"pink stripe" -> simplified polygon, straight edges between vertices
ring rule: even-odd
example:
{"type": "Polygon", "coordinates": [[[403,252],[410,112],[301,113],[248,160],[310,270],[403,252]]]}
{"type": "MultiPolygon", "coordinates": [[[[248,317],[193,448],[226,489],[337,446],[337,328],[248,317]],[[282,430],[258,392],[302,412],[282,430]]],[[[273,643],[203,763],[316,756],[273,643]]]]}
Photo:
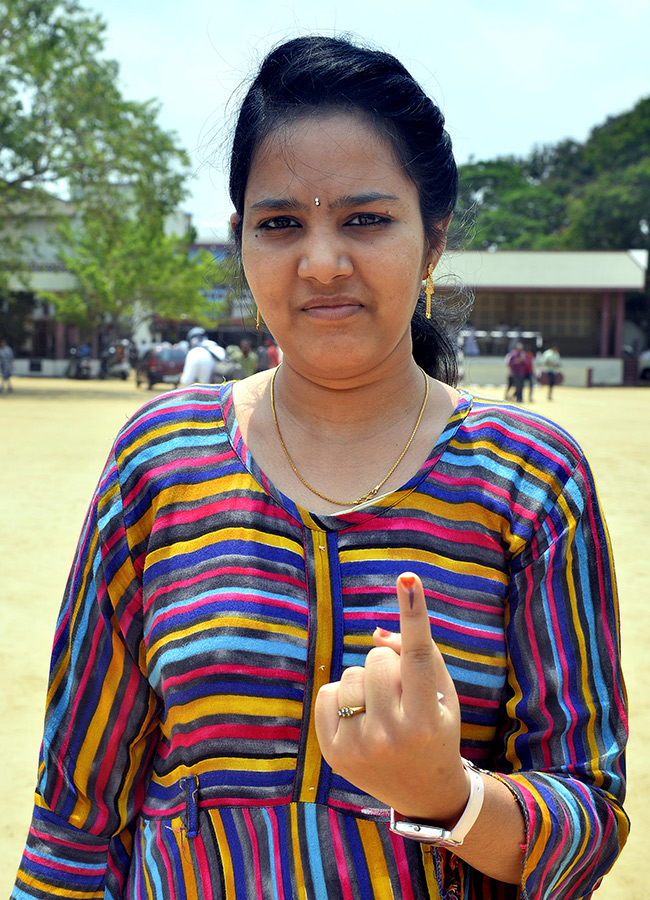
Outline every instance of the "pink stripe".
{"type": "MultiPolygon", "coordinates": [[[[197,742],[213,740],[226,736],[234,739],[270,741],[280,739],[286,739],[297,742],[300,734],[300,727],[252,725],[240,725],[229,723],[205,726],[185,734],[179,734],[174,737],[174,751],[183,746],[191,746],[197,742]]],[[[165,745],[161,745],[159,749],[160,755],[165,758],[171,750],[169,747],[165,753],[165,745]]]]}
{"type": "Polygon", "coordinates": [[[252,847],[252,857],[254,868],[254,872],[256,891],[256,895],[259,899],[263,896],[262,883],[260,867],[259,850],[257,837],[250,813],[247,809],[243,809],[242,813],[247,825],[252,847]]]}
{"type": "MultiPolygon", "coordinates": [[[[608,650],[609,659],[617,660],[619,656],[618,642],[616,636],[612,634],[611,629],[605,627],[609,618],[608,599],[609,593],[605,588],[605,577],[601,555],[596,555],[598,579],[600,591],[601,620],[608,650]]],[[[584,475],[584,481],[588,499],[587,505],[591,530],[594,535],[607,531],[604,521],[596,523],[595,509],[598,508],[597,497],[592,496],[592,481],[584,475]]],[[[624,698],[621,691],[617,690],[614,694],[615,705],[622,721],[628,727],[627,711],[624,698]]],[[[611,581],[615,580],[614,572],[609,571],[609,577],[611,581]]],[[[613,585],[613,593],[617,588],[613,585]]]]}
{"type": "Polygon", "coordinates": [[[224,566],[205,571],[191,578],[181,579],[168,583],[162,588],[151,595],[147,601],[145,609],[146,612],[156,600],[170,592],[174,592],[182,587],[187,587],[206,582],[218,576],[228,575],[232,574],[241,577],[248,575],[255,577],[263,576],[268,582],[274,582],[293,586],[303,590],[307,589],[305,582],[296,578],[289,578],[254,568],[242,567],[224,566]]]}
{"type": "Polygon", "coordinates": [[[335,856],[342,894],[343,900],[354,900],[350,879],[340,832],[340,827],[336,813],[332,810],[328,810],[328,815],[335,856]]]}
{"type": "Polygon", "coordinates": [[[280,847],[279,831],[276,811],[274,810],[268,813],[271,825],[272,839],[273,856],[276,875],[276,880],[278,891],[278,896],[279,900],[284,900],[285,896],[282,874],[282,853],[280,847]]]}
{"type": "MultiPolygon", "coordinates": [[[[190,508],[162,513],[156,517],[156,530],[181,523],[191,523],[199,520],[208,515],[217,514],[224,510],[228,511],[239,510],[264,513],[268,519],[270,513],[272,518],[285,522],[287,516],[281,508],[271,504],[265,499],[250,498],[241,496],[228,496],[228,498],[208,501],[207,499],[198,502],[190,508]]],[[[185,469],[185,458],[182,462],[185,469]]],[[[205,459],[201,462],[205,467],[205,459]]]]}
{"type": "MultiPolygon", "coordinates": [[[[544,664],[537,644],[535,640],[535,630],[532,618],[532,609],[531,598],[533,594],[534,584],[531,573],[527,569],[526,578],[526,589],[524,617],[527,625],[526,631],[529,638],[529,644],[537,675],[537,681],[540,686],[545,684],[544,664]]],[[[547,709],[542,692],[540,690],[539,707],[548,724],[546,736],[552,731],[552,721],[547,709]]],[[[550,754],[547,740],[540,741],[546,767],[550,767],[550,754]]]]}
{"type": "Polygon", "coordinates": [[[223,674],[232,675],[247,675],[262,679],[269,679],[286,680],[303,684],[306,680],[306,671],[294,672],[290,670],[252,666],[221,664],[215,664],[210,666],[200,667],[179,675],[169,677],[162,682],[163,693],[172,686],[178,686],[196,681],[200,682],[204,679],[223,674]]]}
{"type": "Polygon", "coordinates": [[[89,845],[66,840],[60,839],[53,835],[39,831],[32,826],[29,830],[32,835],[46,842],[62,846],[71,849],[76,849],[85,852],[89,852],[105,854],[108,850],[109,844],[107,843],[99,845],[89,845]]]}
{"type": "Polygon", "coordinates": [[[70,866],[47,857],[42,856],[35,854],[26,848],[24,852],[25,857],[34,863],[50,870],[93,877],[101,877],[105,872],[105,864],[97,867],[87,866],[70,866]]]}
{"type": "Polygon", "coordinates": [[[166,887],[165,895],[169,897],[169,900],[174,900],[176,893],[174,886],[173,870],[167,849],[166,842],[163,838],[163,830],[165,826],[161,821],[156,824],[157,844],[166,871],[168,888],[166,887]]]}
{"type": "MultiPolygon", "coordinates": [[[[330,797],[328,800],[328,805],[333,808],[351,811],[357,813],[367,808],[365,806],[358,804],[354,804],[346,802],[330,797]]],[[[375,810],[371,811],[379,817],[389,817],[389,810],[381,810],[383,809],[375,810]]]]}
{"type": "MultiPolygon", "coordinates": [[[[103,624],[104,624],[101,618],[93,632],[86,665],[78,687],[75,693],[69,716],[69,726],[61,745],[61,749],[58,758],[65,759],[74,728],[74,723],[77,716],[77,711],[81,703],[85,689],[91,678],[95,677],[94,664],[103,624]]],[[[51,808],[56,810],[63,788],[63,779],[59,777],[55,788],[52,794],[51,808]]],[[[100,831],[104,821],[98,824],[98,830],[100,831]]]]}
{"type": "MultiPolygon", "coordinates": [[[[500,549],[500,543],[488,534],[476,530],[456,528],[450,526],[446,527],[438,524],[435,530],[436,536],[445,538],[453,542],[458,542],[480,546],[490,549],[500,549]]],[[[422,518],[402,516],[386,520],[382,525],[382,531],[415,531],[421,533],[426,527],[427,523],[423,523],[422,518]]],[[[355,530],[359,532],[376,532],[377,526],[375,519],[371,519],[359,525],[355,530]]]]}
{"type": "Polygon", "coordinates": [[[538,524],[537,518],[532,511],[514,502],[507,490],[498,485],[494,485],[476,477],[469,476],[456,478],[452,476],[448,476],[442,473],[434,472],[431,477],[432,481],[451,486],[456,490],[460,487],[467,489],[469,485],[475,487],[482,493],[487,490],[503,501],[504,505],[509,509],[515,510],[519,516],[520,516],[531,525],[538,524]]]}
{"type": "MultiPolygon", "coordinates": [[[[503,607],[455,598],[438,592],[426,590],[425,597],[441,600],[454,608],[478,611],[485,614],[496,614],[501,618],[503,614],[503,607]]],[[[361,586],[342,588],[342,595],[361,595],[366,594],[395,596],[395,587],[361,586]]],[[[386,612],[387,617],[399,618],[399,613],[386,612]]],[[[356,615],[353,611],[343,615],[356,615]]]]}
{"type": "Polygon", "coordinates": [[[403,900],[414,900],[411,876],[405,849],[406,840],[389,831],[389,835],[393,849],[402,893],[403,900]]]}
{"type": "Polygon", "coordinates": [[[161,622],[183,615],[189,611],[220,604],[230,604],[234,601],[253,604],[258,607],[266,607],[297,612],[303,615],[306,621],[308,614],[307,606],[289,602],[278,598],[268,598],[263,595],[247,596],[239,594],[235,589],[228,593],[211,594],[197,599],[193,602],[183,606],[179,609],[173,609],[163,610],[154,617],[152,624],[152,629],[161,622]]]}

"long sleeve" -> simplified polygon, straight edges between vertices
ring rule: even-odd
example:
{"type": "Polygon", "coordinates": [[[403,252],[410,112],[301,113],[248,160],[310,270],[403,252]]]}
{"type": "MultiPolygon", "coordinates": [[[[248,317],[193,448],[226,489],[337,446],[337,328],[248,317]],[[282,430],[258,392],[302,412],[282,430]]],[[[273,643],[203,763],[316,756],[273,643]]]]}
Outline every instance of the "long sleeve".
{"type": "Polygon", "coordinates": [[[116,465],[110,460],[96,491],[79,541],[56,629],[34,814],[25,851],[12,897],[17,899],[32,898],[121,896],[121,887],[128,865],[131,836],[128,829],[142,801],[141,785],[157,740],[158,699],[147,681],[143,666],[141,592],[127,543],[116,465]]]}
{"type": "Polygon", "coordinates": [[[625,790],[624,749],[627,737],[626,696],[621,674],[617,594],[607,530],[599,509],[593,479],[583,457],[565,482],[561,495],[551,505],[531,544],[514,561],[506,631],[509,663],[507,706],[510,726],[504,738],[504,757],[498,763],[525,810],[528,846],[524,874],[525,896],[531,900],[588,897],[615,860],[627,838],[628,822],[621,806],[625,790]]]}

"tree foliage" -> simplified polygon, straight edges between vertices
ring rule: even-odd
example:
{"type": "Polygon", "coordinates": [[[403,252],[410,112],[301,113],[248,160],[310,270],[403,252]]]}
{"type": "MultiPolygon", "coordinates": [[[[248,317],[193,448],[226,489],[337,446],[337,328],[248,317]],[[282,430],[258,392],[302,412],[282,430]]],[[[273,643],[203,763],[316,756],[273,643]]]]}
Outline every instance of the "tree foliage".
{"type": "Polygon", "coordinates": [[[0,208],[10,213],[13,201],[25,201],[25,188],[31,189],[42,200],[39,189],[52,189],[77,199],[92,199],[109,184],[130,184],[136,198],[152,201],[162,210],[172,210],[184,196],[183,184],[189,163],[185,152],[177,147],[175,135],[164,132],[156,123],[159,108],[156,102],[139,103],[123,99],[119,87],[118,63],[103,58],[105,26],[100,18],[86,11],[76,0],[0,0],[0,208]]]}
{"type": "Polygon", "coordinates": [[[50,221],[52,240],[60,242],[60,259],[77,280],[77,289],[45,298],[54,301],[59,317],[92,332],[134,311],[202,315],[208,263],[204,260],[189,261],[183,240],[165,235],[165,224],[185,195],[189,161],[174,135],[158,126],[159,103],[130,101],[121,96],[118,64],[103,57],[105,25],[100,18],[84,9],[76,0],[0,0],[0,268],[7,293],[8,273],[25,273],[35,261],[34,223],[50,221]],[[54,196],[69,200],[74,215],[61,216],[54,196]]]}
{"type": "Polygon", "coordinates": [[[194,321],[209,323],[214,312],[206,299],[206,292],[216,283],[229,283],[230,273],[206,252],[190,257],[188,238],[165,234],[161,217],[150,214],[132,215],[128,205],[107,204],[102,211],[95,210],[81,225],[69,222],[62,225],[60,231],[64,249],[60,254],[67,270],[76,278],[76,288],[64,292],[43,294],[44,299],[54,304],[59,320],[78,326],[84,334],[94,334],[109,326],[126,329],[127,319],[132,332],[141,321],[153,319],[154,313],[162,317],[187,317],[194,321]]]}
{"type": "Polygon", "coordinates": [[[570,140],[536,148],[525,158],[510,157],[487,161],[474,161],[460,167],[460,189],[459,210],[470,227],[467,244],[474,249],[522,249],[543,250],[560,249],[621,250],[650,248],[650,97],[640,101],[631,111],[609,119],[593,129],[584,144],[570,140]]]}

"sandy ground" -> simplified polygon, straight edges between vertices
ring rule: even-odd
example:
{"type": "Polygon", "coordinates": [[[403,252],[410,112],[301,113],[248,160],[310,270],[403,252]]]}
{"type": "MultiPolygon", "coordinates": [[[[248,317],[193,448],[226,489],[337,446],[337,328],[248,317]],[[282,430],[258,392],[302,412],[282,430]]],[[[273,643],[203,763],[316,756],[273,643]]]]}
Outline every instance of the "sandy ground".
{"type": "MultiPolygon", "coordinates": [[[[116,431],[152,393],[135,389],[133,382],[74,382],[66,380],[15,378],[13,395],[0,395],[0,606],[2,613],[0,636],[0,778],[0,896],[8,896],[28,828],[42,722],[49,653],[59,602],[85,510],[116,431]]],[[[650,553],[650,480],[647,467],[650,442],[650,388],[579,389],[559,388],[551,403],[540,390],[535,397],[533,407],[561,424],[580,441],[592,464],[612,537],[621,599],[624,666],[631,703],[631,739],[628,758],[629,788],[627,807],[633,823],[632,835],[620,860],[597,894],[598,900],[643,900],[650,895],[645,867],[650,826],[650,771],[644,754],[650,743],[650,709],[647,643],[650,639],[647,566],[650,553]]],[[[503,388],[475,387],[474,393],[502,398],[503,388]]]]}

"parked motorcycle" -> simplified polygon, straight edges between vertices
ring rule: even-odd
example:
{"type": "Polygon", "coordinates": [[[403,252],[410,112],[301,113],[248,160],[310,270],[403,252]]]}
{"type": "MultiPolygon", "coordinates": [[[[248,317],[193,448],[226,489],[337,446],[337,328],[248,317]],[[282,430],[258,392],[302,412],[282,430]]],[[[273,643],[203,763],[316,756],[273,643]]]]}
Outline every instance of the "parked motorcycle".
{"type": "Polygon", "coordinates": [[[118,378],[125,380],[129,377],[131,370],[131,365],[129,357],[129,352],[128,341],[122,341],[117,344],[109,346],[101,355],[99,377],[103,379],[111,377],[118,378]]]}
{"type": "Polygon", "coordinates": [[[81,379],[89,379],[91,376],[91,365],[89,348],[83,346],[79,348],[72,347],[69,352],[69,360],[65,375],[70,378],[81,379]]]}

